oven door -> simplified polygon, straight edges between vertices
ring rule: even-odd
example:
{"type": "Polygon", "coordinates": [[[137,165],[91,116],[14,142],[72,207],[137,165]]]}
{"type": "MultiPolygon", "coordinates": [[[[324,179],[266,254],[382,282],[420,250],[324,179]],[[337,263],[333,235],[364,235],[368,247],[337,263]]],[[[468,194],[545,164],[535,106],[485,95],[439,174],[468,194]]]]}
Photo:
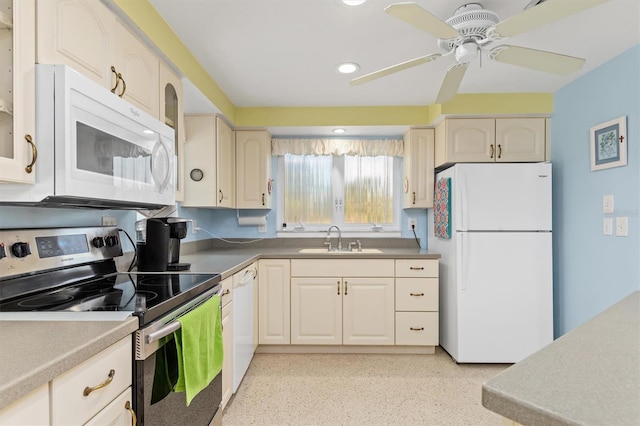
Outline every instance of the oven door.
{"type": "Polygon", "coordinates": [[[59,197],[75,197],[168,205],[174,202],[175,184],[174,131],[159,121],[68,67],[54,64],[55,79],[54,123],[55,145],[55,195],[59,197]]]}
{"type": "Polygon", "coordinates": [[[222,371],[217,375],[207,387],[197,394],[188,407],[184,393],[167,392],[160,392],[160,396],[153,396],[153,388],[156,371],[156,364],[164,359],[160,354],[164,349],[175,350],[175,345],[173,341],[173,332],[180,328],[178,318],[190,310],[195,308],[214,295],[220,295],[223,287],[219,284],[169,313],[164,317],[147,325],[135,333],[136,341],[134,372],[134,408],[142,425],[158,426],[183,424],[188,425],[222,425],[222,371]],[[152,404],[152,399],[158,400],[152,404]]]}
{"type": "Polygon", "coordinates": [[[222,426],[222,411],[221,407],[222,395],[222,373],[220,372],[207,387],[198,394],[191,402],[189,406],[186,405],[185,394],[172,392],[158,402],[151,404],[152,392],[156,363],[156,352],[147,359],[135,362],[134,370],[135,382],[134,408],[140,425],[159,426],[192,425],[210,425],[222,426]]]}

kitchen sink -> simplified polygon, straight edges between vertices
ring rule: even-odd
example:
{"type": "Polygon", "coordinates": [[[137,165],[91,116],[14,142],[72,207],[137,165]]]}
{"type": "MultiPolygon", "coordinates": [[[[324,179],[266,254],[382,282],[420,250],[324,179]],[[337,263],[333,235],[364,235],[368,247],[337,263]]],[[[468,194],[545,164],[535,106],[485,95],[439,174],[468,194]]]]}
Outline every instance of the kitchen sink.
{"type": "Polygon", "coordinates": [[[341,254],[339,255],[346,254],[366,254],[379,253],[383,253],[383,251],[379,249],[371,248],[368,249],[364,248],[359,251],[356,249],[352,251],[343,250],[339,251],[329,251],[325,248],[305,248],[299,250],[299,253],[306,254],[341,254]]]}

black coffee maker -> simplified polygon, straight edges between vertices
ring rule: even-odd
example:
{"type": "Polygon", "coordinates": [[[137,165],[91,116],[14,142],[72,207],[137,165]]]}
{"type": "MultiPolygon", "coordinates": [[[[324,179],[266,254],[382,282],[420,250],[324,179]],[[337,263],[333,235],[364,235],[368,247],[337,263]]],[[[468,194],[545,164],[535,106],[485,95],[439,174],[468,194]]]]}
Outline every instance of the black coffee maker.
{"type": "Polygon", "coordinates": [[[187,233],[187,227],[189,220],[180,218],[170,217],[165,218],[155,218],[139,221],[136,225],[138,266],[137,269],[143,272],[151,272],[174,271],[188,270],[191,267],[189,263],[179,263],[180,251],[180,240],[186,237],[187,233]]]}

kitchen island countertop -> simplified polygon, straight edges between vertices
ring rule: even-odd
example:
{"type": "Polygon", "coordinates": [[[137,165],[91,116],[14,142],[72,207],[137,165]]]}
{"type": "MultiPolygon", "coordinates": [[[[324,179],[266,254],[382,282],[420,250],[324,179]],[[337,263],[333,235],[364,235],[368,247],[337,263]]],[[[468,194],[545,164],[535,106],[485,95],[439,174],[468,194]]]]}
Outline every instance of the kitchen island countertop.
{"type": "Polygon", "coordinates": [[[624,299],[529,357],[505,370],[485,383],[482,390],[482,400],[483,406],[507,418],[525,425],[640,425],[640,291],[636,291],[624,299]]]}

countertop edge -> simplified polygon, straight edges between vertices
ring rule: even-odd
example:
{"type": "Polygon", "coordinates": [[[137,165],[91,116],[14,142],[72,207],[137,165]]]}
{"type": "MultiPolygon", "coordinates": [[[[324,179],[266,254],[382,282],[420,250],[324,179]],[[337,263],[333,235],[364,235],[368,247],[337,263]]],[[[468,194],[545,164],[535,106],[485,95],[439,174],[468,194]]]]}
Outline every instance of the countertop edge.
{"type": "MultiPolygon", "coordinates": [[[[136,331],[138,327],[138,317],[132,317],[120,322],[101,322],[111,327],[103,333],[90,338],[83,344],[74,346],[67,351],[59,354],[56,358],[50,359],[29,372],[29,374],[18,377],[14,380],[2,381],[0,385],[0,410],[8,406],[34,390],[61,375],[125,337],[136,331]]],[[[28,321],[36,325],[45,322],[49,325],[64,324],[68,326],[69,322],[42,321],[28,321]]],[[[91,321],[82,321],[75,324],[86,324],[91,321]]]]}

